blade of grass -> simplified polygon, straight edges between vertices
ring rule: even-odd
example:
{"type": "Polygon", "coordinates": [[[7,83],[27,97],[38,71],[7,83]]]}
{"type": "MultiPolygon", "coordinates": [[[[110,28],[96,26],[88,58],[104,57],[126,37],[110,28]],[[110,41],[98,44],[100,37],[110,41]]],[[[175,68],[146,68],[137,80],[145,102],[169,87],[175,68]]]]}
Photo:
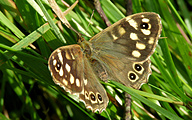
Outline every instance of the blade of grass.
{"type": "Polygon", "coordinates": [[[133,97],[140,100],[141,101],[145,104],[152,108],[166,117],[170,119],[173,119],[182,120],[181,118],[174,114],[155,104],[143,97],[139,95],[133,91],[133,88],[128,88],[123,85],[119,83],[114,81],[109,81],[114,84],[119,88],[120,88],[124,91],[128,93],[133,97]]]}
{"type": "MultiPolygon", "coordinates": [[[[20,41],[16,44],[12,46],[12,49],[18,50],[22,50],[22,48],[25,48],[29,45],[35,41],[40,37],[51,28],[50,27],[48,24],[45,24],[43,25],[35,31],[33,32],[29,35],[20,41]]],[[[13,57],[13,54],[12,54],[8,52],[4,52],[5,55],[9,57],[6,59],[11,59],[9,58],[13,57]]],[[[6,61],[7,60],[0,58],[0,66],[6,62],[6,61]]]]}
{"type": "Polygon", "coordinates": [[[60,41],[66,44],[66,41],[62,35],[59,29],[55,24],[52,19],[49,15],[43,4],[42,4],[40,0],[37,0],[38,3],[41,9],[48,21],[51,27],[59,39],[60,40],[62,40],[60,41]]]}

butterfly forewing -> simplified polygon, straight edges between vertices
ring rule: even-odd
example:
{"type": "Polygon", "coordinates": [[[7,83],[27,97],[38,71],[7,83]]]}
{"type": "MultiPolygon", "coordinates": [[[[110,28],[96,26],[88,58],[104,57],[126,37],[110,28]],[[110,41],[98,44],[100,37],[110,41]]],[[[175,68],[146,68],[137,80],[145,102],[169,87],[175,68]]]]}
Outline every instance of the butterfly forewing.
{"type": "Polygon", "coordinates": [[[93,37],[90,41],[92,44],[93,49],[98,50],[100,54],[101,53],[104,52],[104,54],[110,55],[116,57],[120,57],[126,59],[128,59],[134,61],[142,61],[148,59],[150,55],[154,52],[154,49],[157,43],[161,30],[161,24],[159,15],[155,13],[148,13],[143,12],[145,13],[140,13],[129,16],[120,20],[104,30],[93,37]]]}
{"type": "Polygon", "coordinates": [[[133,15],[127,17],[122,19],[99,33],[90,40],[92,44],[93,52],[94,52],[92,58],[98,58],[99,64],[105,68],[102,69],[106,69],[108,75],[109,75],[108,79],[114,80],[120,82],[129,87],[133,87],[134,88],[139,89],[142,84],[147,82],[149,74],[151,74],[149,57],[151,56],[154,51],[159,37],[161,32],[161,21],[159,15],[155,13],[151,13],[147,12],[148,13],[141,13],[133,15]],[[142,72],[139,71],[135,71],[135,66],[136,62],[142,69],[142,72]]]}
{"type": "Polygon", "coordinates": [[[68,46],[64,46],[57,49],[52,53],[48,61],[49,69],[51,72],[54,82],[64,88],[67,92],[74,93],[78,93],[82,92],[84,85],[83,80],[83,71],[84,67],[83,62],[83,54],[81,50],[79,45],[70,45],[68,46]]]}

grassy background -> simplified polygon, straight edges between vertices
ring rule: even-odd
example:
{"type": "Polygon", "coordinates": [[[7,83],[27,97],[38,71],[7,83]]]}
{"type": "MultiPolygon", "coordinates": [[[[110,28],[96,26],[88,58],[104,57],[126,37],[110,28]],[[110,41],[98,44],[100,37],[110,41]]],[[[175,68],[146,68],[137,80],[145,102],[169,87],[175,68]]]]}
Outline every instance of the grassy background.
{"type": "MultiPolygon", "coordinates": [[[[7,119],[80,119],[123,119],[123,111],[122,107],[117,107],[110,102],[106,111],[101,114],[95,114],[85,108],[83,103],[79,102],[76,97],[69,94],[64,91],[58,86],[54,84],[47,67],[47,59],[53,50],[61,46],[71,44],[75,44],[77,39],[76,34],[64,26],[60,32],[53,32],[57,28],[50,27],[47,23],[38,1],[26,0],[1,0],[0,5],[1,9],[0,14],[0,112],[0,118],[7,119]]],[[[192,1],[188,0],[140,0],[133,0],[133,13],[144,12],[156,12],[161,16],[162,20],[163,29],[161,37],[167,37],[160,40],[155,53],[151,56],[153,72],[149,79],[148,83],[142,86],[141,90],[136,90],[125,87],[118,83],[112,81],[108,84],[104,84],[108,93],[121,99],[117,101],[124,103],[124,97],[121,91],[115,88],[120,88],[124,91],[132,95],[132,114],[133,119],[150,119],[154,118],[161,119],[192,119],[191,105],[192,101],[192,46],[191,42],[192,36],[192,9],[192,1]]],[[[106,27],[103,21],[97,12],[94,12],[91,24],[89,25],[90,16],[95,8],[91,2],[87,0],[81,0],[72,12],[65,16],[74,28],[84,34],[91,37],[106,27]]],[[[125,16],[125,5],[124,0],[112,1],[106,0],[102,0],[101,4],[104,11],[112,24],[125,16]]],[[[42,2],[50,16],[53,18],[54,14],[46,1],[42,2]]],[[[67,8],[58,0],[58,4],[64,12],[67,8]]],[[[76,0],[65,0],[68,4],[72,5],[76,0]]],[[[55,18],[54,23],[59,22],[55,18]]]]}

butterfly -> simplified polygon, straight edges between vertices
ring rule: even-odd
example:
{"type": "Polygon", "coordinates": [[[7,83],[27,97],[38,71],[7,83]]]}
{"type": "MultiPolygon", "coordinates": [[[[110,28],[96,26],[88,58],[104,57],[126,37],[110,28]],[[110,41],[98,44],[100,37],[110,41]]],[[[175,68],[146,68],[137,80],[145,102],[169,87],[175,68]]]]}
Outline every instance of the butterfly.
{"type": "Polygon", "coordinates": [[[78,43],[73,45],[63,46],[53,51],[49,58],[48,62],[48,66],[54,81],[57,85],[61,86],[66,91],[72,94],[76,94],[85,105],[86,107],[90,109],[94,112],[99,111],[100,113],[105,110],[108,104],[109,99],[105,90],[100,81],[101,80],[106,82],[110,80],[116,81],[128,87],[139,89],[142,84],[147,83],[149,75],[151,74],[150,63],[150,56],[153,54],[160,36],[162,27],[161,22],[160,16],[158,14],[151,12],[144,12],[125,17],[97,34],[88,41],[81,37],[78,43]]]}

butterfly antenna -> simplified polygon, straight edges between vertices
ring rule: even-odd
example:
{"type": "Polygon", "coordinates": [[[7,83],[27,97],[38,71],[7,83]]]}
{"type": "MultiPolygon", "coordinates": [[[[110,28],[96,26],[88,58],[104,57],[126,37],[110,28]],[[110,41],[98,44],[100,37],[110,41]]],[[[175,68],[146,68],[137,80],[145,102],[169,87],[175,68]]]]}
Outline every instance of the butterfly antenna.
{"type": "MultiPolygon", "coordinates": [[[[72,9],[76,6],[79,1],[80,0],[78,0],[71,6],[63,13],[55,1],[56,0],[48,0],[50,4],[52,9],[56,14],[58,17],[66,27],[70,29],[76,33],[78,37],[78,41],[76,42],[81,42],[85,39],[82,38],[82,34],[75,30],[70,24],[65,17],[65,15],[67,15],[71,10],[72,12],[72,9]]],[[[66,4],[63,0],[62,2],[66,5],[66,4]]],[[[68,4],[67,6],[69,6],[68,4]]]]}
{"type": "Polygon", "coordinates": [[[82,36],[84,35],[82,34],[76,30],[71,26],[68,27],[68,28],[75,32],[77,34],[78,40],[77,42],[81,42],[85,40],[82,36]]]}

